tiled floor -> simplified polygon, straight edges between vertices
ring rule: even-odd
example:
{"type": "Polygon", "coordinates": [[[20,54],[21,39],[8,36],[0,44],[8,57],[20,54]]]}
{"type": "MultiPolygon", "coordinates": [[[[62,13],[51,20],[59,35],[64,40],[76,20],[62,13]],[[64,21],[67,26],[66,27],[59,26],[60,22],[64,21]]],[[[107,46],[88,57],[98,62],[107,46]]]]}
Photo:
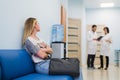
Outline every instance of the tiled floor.
{"type": "Polygon", "coordinates": [[[117,67],[113,65],[110,65],[108,69],[109,70],[106,70],[102,69],[104,70],[96,69],[87,69],[87,67],[86,66],[82,67],[83,79],[84,80],[120,80],[120,67],[117,67]]]}

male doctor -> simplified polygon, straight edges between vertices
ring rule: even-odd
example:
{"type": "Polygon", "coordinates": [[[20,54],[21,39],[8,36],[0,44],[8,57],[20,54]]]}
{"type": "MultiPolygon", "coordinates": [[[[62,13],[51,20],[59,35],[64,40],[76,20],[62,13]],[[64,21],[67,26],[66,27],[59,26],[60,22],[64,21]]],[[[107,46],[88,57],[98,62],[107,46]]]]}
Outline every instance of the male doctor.
{"type": "Polygon", "coordinates": [[[96,32],[97,26],[96,25],[92,25],[92,27],[90,31],[89,31],[87,36],[88,46],[88,52],[87,65],[88,70],[90,68],[95,69],[94,64],[95,56],[97,43],[97,37],[96,32]]]}

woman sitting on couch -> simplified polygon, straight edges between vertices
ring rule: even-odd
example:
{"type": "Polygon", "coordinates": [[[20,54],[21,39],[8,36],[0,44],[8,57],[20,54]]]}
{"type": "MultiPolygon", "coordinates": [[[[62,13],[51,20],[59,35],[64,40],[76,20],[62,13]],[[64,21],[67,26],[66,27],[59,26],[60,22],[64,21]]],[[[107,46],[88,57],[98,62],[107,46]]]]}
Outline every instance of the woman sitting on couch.
{"type": "Polygon", "coordinates": [[[37,32],[41,31],[40,30],[40,27],[38,22],[36,18],[28,18],[25,23],[24,28],[23,41],[23,45],[28,52],[29,52],[32,57],[33,62],[35,63],[35,67],[37,72],[40,73],[48,74],[49,72],[49,66],[50,60],[45,59],[49,56],[48,55],[52,53],[52,48],[48,47],[50,46],[48,45],[41,39],[37,36],[37,32]]]}
{"type": "Polygon", "coordinates": [[[82,80],[82,79],[82,75],[83,74],[79,73],[79,60],[76,58],[72,59],[71,57],[71,59],[69,58],[68,60],[60,59],[48,59],[48,55],[49,55],[53,52],[49,45],[46,44],[42,39],[37,36],[37,32],[41,31],[40,30],[40,27],[38,21],[37,22],[36,18],[28,18],[25,23],[23,37],[23,45],[28,52],[31,56],[33,61],[35,64],[35,68],[36,72],[46,74],[53,74],[51,75],[58,74],[70,75],[77,78],[78,78],[80,80],[82,80]],[[81,76],[81,77],[78,77],[80,76],[81,76]]]}

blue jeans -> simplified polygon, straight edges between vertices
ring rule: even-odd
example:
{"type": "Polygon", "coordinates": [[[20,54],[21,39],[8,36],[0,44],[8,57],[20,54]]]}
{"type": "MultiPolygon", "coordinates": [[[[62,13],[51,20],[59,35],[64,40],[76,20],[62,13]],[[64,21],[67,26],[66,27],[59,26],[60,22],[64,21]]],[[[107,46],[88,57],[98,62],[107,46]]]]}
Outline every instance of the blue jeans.
{"type": "Polygon", "coordinates": [[[49,74],[49,66],[50,60],[46,60],[44,61],[43,61],[39,63],[38,62],[35,66],[36,70],[36,72],[45,74],[49,74]]]}

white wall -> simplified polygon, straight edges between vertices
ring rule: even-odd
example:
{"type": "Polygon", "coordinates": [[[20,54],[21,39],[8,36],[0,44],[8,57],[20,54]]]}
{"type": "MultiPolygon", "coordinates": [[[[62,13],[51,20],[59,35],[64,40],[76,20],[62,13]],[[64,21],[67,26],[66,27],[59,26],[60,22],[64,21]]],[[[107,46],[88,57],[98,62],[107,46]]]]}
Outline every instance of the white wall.
{"type": "Polygon", "coordinates": [[[76,1],[72,0],[68,0],[68,17],[73,18],[81,19],[83,16],[83,1],[81,0],[74,0],[76,1]]]}
{"type": "Polygon", "coordinates": [[[76,1],[72,0],[68,0],[68,17],[71,18],[76,18],[81,20],[81,43],[80,47],[81,49],[81,53],[82,61],[81,61],[83,65],[86,64],[86,48],[85,44],[86,46],[86,40],[85,42],[86,36],[85,37],[86,34],[86,17],[85,19],[86,15],[85,17],[86,12],[85,14],[85,8],[83,4],[84,4],[83,1],[84,0],[74,0],[76,1]]]}
{"type": "Polygon", "coordinates": [[[29,17],[36,17],[38,20],[41,28],[41,32],[38,35],[44,39],[48,43],[50,43],[51,33],[51,26],[54,24],[60,23],[60,1],[58,0],[1,0],[0,3],[0,49],[19,49],[21,48],[21,44],[23,29],[25,20],[29,17]]]}
{"type": "Polygon", "coordinates": [[[110,28],[110,34],[111,32],[113,42],[111,46],[113,46],[111,48],[110,59],[110,63],[113,64],[114,64],[114,58],[115,58],[114,54],[114,50],[116,49],[120,49],[120,34],[119,36],[120,28],[120,8],[114,8],[110,9],[106,8],[107,9],[86,9],[86,18],[87,24],[104,24],[110,28]]]}

